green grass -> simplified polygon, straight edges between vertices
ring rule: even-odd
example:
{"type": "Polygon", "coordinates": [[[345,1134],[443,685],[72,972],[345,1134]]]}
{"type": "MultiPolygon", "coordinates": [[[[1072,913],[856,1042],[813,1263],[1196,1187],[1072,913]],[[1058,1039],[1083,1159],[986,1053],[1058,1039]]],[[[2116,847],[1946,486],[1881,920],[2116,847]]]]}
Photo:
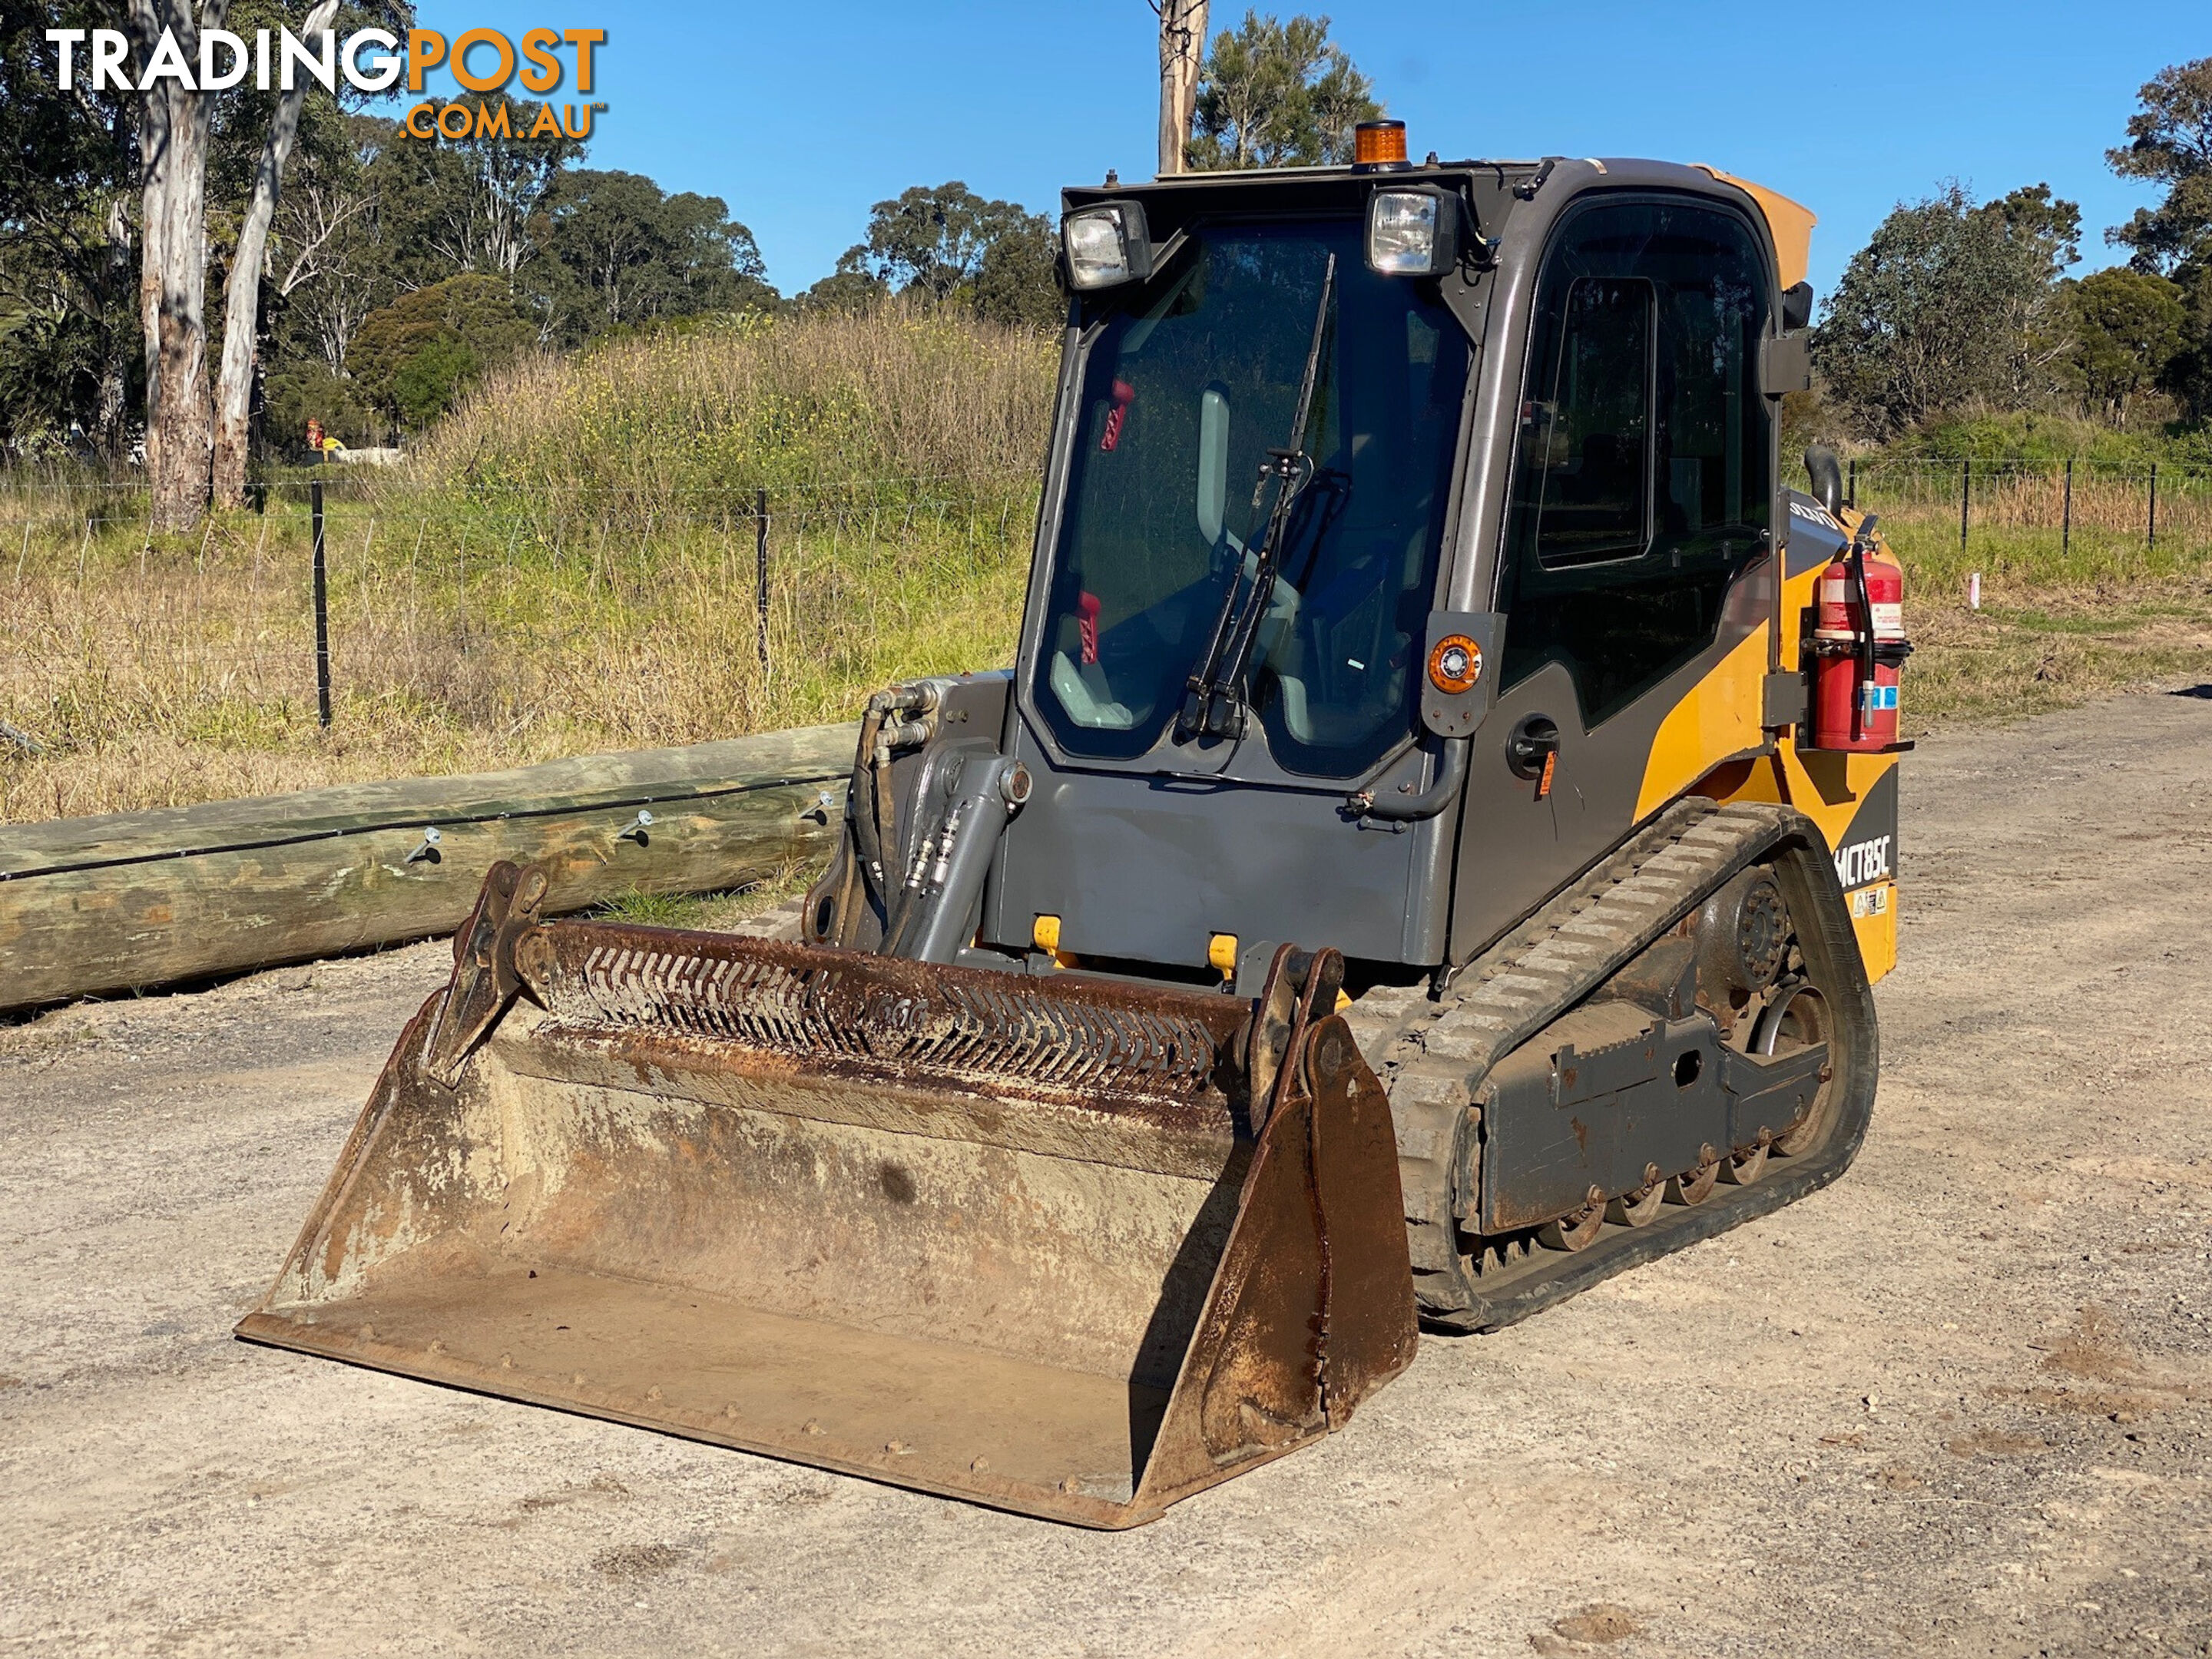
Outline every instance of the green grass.
{"type": "Polygon", "coordinates": [[[811,866],[793,864],[760,881],[739,889],[700,895],[677,895],[633,890],[605,902],[592,913],[599,919],[644,926],[718,931],[805,893],[817,873],[811,866]]]}
{"type": "MultiPolygon", "coordinates": [[[[2212,678],[2212,541],[2175,534],[2152,549],[2140,537],[2094,527],[2077,532],[2067,548],[2055,528],[1972,527],[1964,550],[1959,544],[1956,514],[1911,507],[1883,512],[1882,528],[1906,571],[1906,624],[1917,648],[1904,672],[1905,725],[1917,732],[1947,725],[2024,718],[2127,690],[2212,678]],[[1982,574],[1981,610],[1967,605],[1968,577],[1982,574]]],[[[1881,501],[1862,495],[1866,504],[1881,511],[1881,501]]]]}

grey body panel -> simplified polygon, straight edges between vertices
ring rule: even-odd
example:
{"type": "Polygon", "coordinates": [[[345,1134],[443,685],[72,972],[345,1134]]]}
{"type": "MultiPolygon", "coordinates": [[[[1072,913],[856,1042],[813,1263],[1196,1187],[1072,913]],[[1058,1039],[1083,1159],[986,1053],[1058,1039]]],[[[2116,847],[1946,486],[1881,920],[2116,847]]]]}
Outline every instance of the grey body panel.
{"type": "Polygon", "coordinates": [[[1504,1232],[1535,1224],[1579,1208],[1593,1187],[1609,1195],[1643,1188],[1651,1177],[1696,1170],[1714,1156],[1751,1147],[1784,1131],[1811,1106],[1829,1056],[1826,1044],[1768,1060],[1726,1048],[1711,1018],[1700,1010],[1672,1020],[1617,1000],[1584,1004],[1534,1037],[1492,1072],[1482,1126],[1480,1223],[1484,1232],[1504,1232]]]}
{"type": "MultiPolygon", "coordinates": [[[[1164,777],[1102,766],[1075,766],[1056,757],[1025,720],[1017,724],[1011,752],[1031,769],[1036,791],[1006,831],[997,876],[986,903],[985,942],[1011,950],[1027,947],[1038,914],[1060,916],[1062,948],[1078,954],[1188,966],[1205,964],[1212,933],[1331,945],[1352,957],[1386,961],[1439,961],[1442,908],[1421,901],[1442,887],[1433,873],[1449,844],[1449,818],[1401,828],[1360,823],[1346,805],[1346,786],[1278,786],[1164,777]]],[[[1421,750],[1407,750],[1383,776],[1420,785],[1428,773],[1421,750]]]]}
{"type": "Polygon", "coordinates": [[[1705,1147],[1730,1147],[1729,1097],[1720,1085],[1720,1040],[1711,1018],[1701,1013],[1671,1023],[1618,1001],[1587,1005],[1540,1034],[1492,1073],[1482,1142],[1480,1226],[1484,1232],[1505,1232],[1576,1210],[1594,1185],[1608,1194],[1640,1187],[1647,1163],[1669,1173],[1698,1168],[1705,1147]],[[1679,1085],[1676,1068],[1686,1058],[1692,1081],[1679,1085]]]}
{"type": "Polygon", "coordinates": [[[1647,764],[1659,726],[1680,701],[1731,650],[1769,626],[1777,600],[1772,559],[1762,557],[1743,569],[1729,591],[1715,643],[1595,730],[1585,729],[1573,679],[1560,664],[1550,663],[1496,698],[1473,744],[1459,861],[1455,872],[1449,959],[1463,962],[1497,938],[1614,846],[1633,828],[1647,764]],[[1560,747],[1550,796],[1538,799],[1535,783],[1516,775],[1507,762],[1507,744],[1519,722],[1534,714],[1549,717],[1559,728],[1560,747]]]}
{"type": "MultiPolygon", "coordinates": [[[[1869,787],[1833,851],[1839,880],[1846,893],[1895,878],[1898,872],[1899,771],[1891,766],[1869,787]]],[[[1809,751],[1800,757],[1810,770],[1815,762],[1826,763],[1842,758],[1809,751]]]]}
{"type": "Polygon", "coordinates": [[[1455,738],[1470,736],[1485,720],[1498,678],[1498,663],[1507,618],[1495,612],[1431,611],[1420,662],[1421,678],[1418,689],[1421,719],[1425,730],[1440,736],[1455,738]],[[1456,634],[1474,642],[1482,668],[1475,684],[1465,692],[1448,693],[1435,684],[1425,669],[1440,641],[1456,634]]]}
{"type": "Polygon", "coordinates": [[[1850,538],[1841,524],[1809,495],[1795,489],[1784,490],[1786,525],[1786,567],[1788,577],[1795,578],[1828,562],[1848,545],[1850,538]]]}

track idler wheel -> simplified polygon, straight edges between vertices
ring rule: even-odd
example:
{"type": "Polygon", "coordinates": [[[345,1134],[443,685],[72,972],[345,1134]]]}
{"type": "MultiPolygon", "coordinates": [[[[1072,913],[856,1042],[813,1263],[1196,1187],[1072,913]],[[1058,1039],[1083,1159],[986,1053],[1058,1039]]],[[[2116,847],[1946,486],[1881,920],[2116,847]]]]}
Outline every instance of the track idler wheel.
{"type": "MultiPolygon", "coordinates": [[[[1834,1040],[1834,1023],[1826,998],[1810,984],[1802,982],[1780,988],[1754,1027],[1751,1045],[1753,1053],[1767,1057],[1784,1055],[1834,1040]]],[[[1775,1138],[1774,1147],[1786,1157],[1796,1155],[1819,1144],[1826,1131],[1834,1091],[1832,1066],[1807,1113],[1775,1138]]]]}
{"type": "Polygon", "coordinates": [[[1750,1148],[1738,1152],[1718,1166],[1719,1179],[1729,1184],[1741,1187],[1752,1185],[1766,1170],[1772,1138],[1770,1131],[1761,1130],[1759,1140],[1750,1148]]]}
{"type": "Polygon", "coordinates": [[[1574,1213],[1547,1222],[1537,1231],[1538,1241],[1549,1249],[1572,1252],[1586,1249],[1597,1239],[1606,1218],[1607,1200],[1601,1188],[1590,1187],[1586,1203],[1574,1213]]]}
{"type": "Polygon", "coordinates": [[[1721,1160],[1710,1144],[1701,1148],[1701,1162],[1696,1170],[1669,1178],[1665,1186],[1666,1202],[1686,1206],[1694,1206],[1710,1197],[1718,1183],[1721,1160]]]}
{"type": "Polygon", "coordinates": [[[1656,1164],[1647,1164],[1643,1187],[1608,1200],[1605,1206],[1605,1218],[1615,1224],[1633,1227],[1645,1225],[1656,1218],[1665,1200],[1667,1187],[1656,1164]]]}

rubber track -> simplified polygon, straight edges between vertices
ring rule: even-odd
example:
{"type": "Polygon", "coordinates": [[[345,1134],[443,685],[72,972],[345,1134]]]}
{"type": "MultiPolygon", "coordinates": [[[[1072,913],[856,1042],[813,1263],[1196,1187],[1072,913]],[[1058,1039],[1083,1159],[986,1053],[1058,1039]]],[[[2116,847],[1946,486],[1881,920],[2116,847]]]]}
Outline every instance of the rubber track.
{"type": "MultiPolygon", "coordinates": [[[[1364,1053],[1386,1085],[1395,1120],[1417,1300],[1425,1320],[1450,1329],[1495,1328],[1620,1268],[1638,1233],[1654,1235],[1632,1255],[1645,1260],[1660,1237],[1656,1228],[1618,1231],[1578,1254],[1544,1253],[1529,1264],[1546,1282],[1535,1296],[1506,1299],[1487,1293],[1496,1279],[1476,1279],[1459,1254],[1452,1196],[1468,1163],[1473,1102],[1486,1073],[1512,1049],[1594,992],[1723,882],[1802,821],[1788,808],[1756,804],[1720,805],[1696,798],[1676,803],[1467,966],[1439,1000],[1416,988],[1383,988],[1361,997],[1346,1014],[1364,1053]]],[[[1663,1230],[1703,1236],[1772,1207],[1755,1187],[1730,1190],[1668,1222],[1695,1215],[1706,1225],[1663,1230]]]]}

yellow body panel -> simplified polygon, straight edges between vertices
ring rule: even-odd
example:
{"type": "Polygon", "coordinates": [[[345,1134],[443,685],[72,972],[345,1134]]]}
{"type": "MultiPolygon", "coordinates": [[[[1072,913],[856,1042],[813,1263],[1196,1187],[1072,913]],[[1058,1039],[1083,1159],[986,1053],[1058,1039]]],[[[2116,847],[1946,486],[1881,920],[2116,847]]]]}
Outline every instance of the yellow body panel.
{"type": "MultiPolygon", "coordinates": [[[[1788,804],[1811,817],[1832,849],[1839,847],[1869,791],[1896,768],[1895,754],[1853,754],[1798,749],[1794,731],[1770,738],[1762,729],[1764,678],[1767,669],[1770,637],[1764,629],[1744,641],[1686,693],[1663,720],[1649,756],[1637,811],[1639,822],[1686,793],[1702,793],[1717,799],[1788,804]]],[[[1897,884],[1893,878],[1852,891],[1853,922],[1869,980],[1879,980],[1897,961],[1897,884]]],[[[1783,671],[1798,670],[1804,612],[1811,606],[1820,566],[1786,580],[1782,587],[1778,653],[1783,671]]],[[[1856,530],[1861,515],[1846,509],[1840,516],[1847,530],[1856,530]]]]}
{"type": "Polygon", "coordinates": [[[1818,220],[1809,209],[1766,187],[1700,163],[1698,167],[1717,180],[1741,189],[1752,197],[1766,219],[1776,248],[1781,287],[1787,289],[1808,279],[1810,234],[1818,220]]]}
{"type": "Polygon", "coordinates": [[[1679,797],[1724,759],[1759,748],[1765,739],[1761,726],[1764,678],[1767,670],[1769,637],[1763,630],[1747,637],[1689,692],[1666,717],[1656,735],[1647,761],[1635,816],[1639,822],[1679,797]]]}
{"type": "MultiPolygon", "coordinates": [[[[1720,799],[1780,799],[1811,817],[1832,849],[1840,845],[1858,809],[1870,790],[1898,765],[1898,756],[1799,750],[1792,734],[1778,739],[1775,756],[1753,770],[1754,775],[1764,770],[1771,781],[1753,791],[1714,792],[1720,799]]],[[[1897,884],[1893,879],[1878,884],[1885,894],[1879,912],[1855,902],[1852,921],[1869,980],[1879,980],[1894,966],[1897,957],[1897,884]]],[[[1868,887],[1847,896],[1856,902],[1868,887]]]]}

